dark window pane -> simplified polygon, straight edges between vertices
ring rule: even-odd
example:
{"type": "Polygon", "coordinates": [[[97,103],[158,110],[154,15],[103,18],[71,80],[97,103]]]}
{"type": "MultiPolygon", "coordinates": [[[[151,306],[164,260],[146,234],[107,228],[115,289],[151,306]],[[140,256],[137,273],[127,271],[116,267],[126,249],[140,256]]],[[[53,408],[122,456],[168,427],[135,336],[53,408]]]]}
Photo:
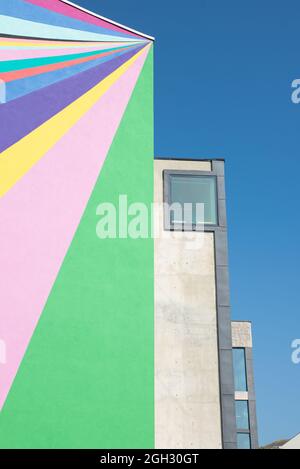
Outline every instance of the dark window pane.
{"type": "Polygon", "coordinates": [[[250,435],[247,433],[237,433],[237,445],[238,449],[249,449],[251,448],[250,439],[250,435]]]}
{"type": "Polygon", "coordinates": [[[245,358],[245,350],[242,348],[234,348],[233,351],[233,357],[234,375],[235,387],[235,391],[247,391],[246,367],[245,358]]]}
{"type": "Polygon", "coordinates": [[[236,412],[236,417],[237,429],[244,430],[248,430],[249,428],[249,422],[248,405],[248,401],[237,400],[236,402],[235,400],[236,412]]]}
{"type": "Polygon", "coordinates": [[[170,175],[170,204],[179,203],[182,210],[182,215],[177,213],[171,212],[171,223],[190,223],[197,224],[201,223],[212,224],[217,224],[217,211],[216,188],[216,178],[212,176],[180,175],[170,175]],[[183,214],[184,204],[191,204],[191,211],[183,214]],[[197,211],[197,204],[203,204],[204,208],[204,221],[202,207],[197,211]]]}

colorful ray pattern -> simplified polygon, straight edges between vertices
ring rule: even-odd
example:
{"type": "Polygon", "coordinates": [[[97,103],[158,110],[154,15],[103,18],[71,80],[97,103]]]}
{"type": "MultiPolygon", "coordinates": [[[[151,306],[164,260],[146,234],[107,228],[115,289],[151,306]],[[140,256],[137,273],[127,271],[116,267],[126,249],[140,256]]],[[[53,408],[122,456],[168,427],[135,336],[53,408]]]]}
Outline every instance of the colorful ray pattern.
{"type": "MultiPolygon", "coordinates": [[[[2,428],[6,419],[10,420],[15,397],[21,393],[22,386],[16,377],[24,378],[29,387],[26,392],[38,392],[31,375],[22,364],[29,348],[41,358],[43,350],[35,349],[34,340],[38,335],[38,324],[56,289],[58,275],[71,251],[76,256],[76,248],[71,241],[80,229],[93,191],[102,181],[102,167],[113,164],[117,156],[111,149],[122,122],[130,119],[132,102],[140,114],[141,130],[127,129],[128,137],[137,166],[141,174],[144,170],[139,161],[143,154],[148,154],[145,169],[151,176],[153,124],[151,115],[144,106],[152,107],[152,38],[102,18],[64,0],[0,0],[0,267],[1,271],[0,292],[0,386],[0,433],[3,445],[10,447],[16,445],[30,447],[34,442],[25,442],[24,430],[19,429],[19,440],[9,440],[9,431],[2,428]],[[134,91],[139,85],[144,91],[134,91]]],[[[144,183],[144,200],[150,202],[152,188],[144,183]]],[[[104,306],[100,299],[96,307],[103,311],[104,306]]],[[[107,186],[115,187],[112,175],[107,186]]],[[[89,285],[82,285],[82,295],[88,289],[89,285]]],[[[131,268],[138,271],[139,263],[131,268]]],[[[124,168],[125,160],[118,166],[124,168]]],[[[53,445],[59,446],[54,437],[53,445]]],[[[82,310],[88,311],[87,303],[82,310]]]]}

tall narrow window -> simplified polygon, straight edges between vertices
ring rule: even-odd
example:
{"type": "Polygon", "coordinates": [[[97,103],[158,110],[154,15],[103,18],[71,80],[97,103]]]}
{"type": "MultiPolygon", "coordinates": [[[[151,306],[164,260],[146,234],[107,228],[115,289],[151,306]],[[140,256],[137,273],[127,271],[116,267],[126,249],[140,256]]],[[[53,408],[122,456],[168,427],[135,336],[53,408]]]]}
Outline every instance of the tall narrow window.
{"type": "Polygon", "coordinates": [[[234,375],[235,391],[247,391],[246,365],[245,355],[245,351],[244,348],[233,348],[233,357],[234,375]]]}
{"type": "Polygon", "coordinates": [[[251,449],[251,444],[250,437],[249,433],[245,433],[239,432],[237,434],[237,448],[240,449],[251,449]]]}
{"type": "Polygon", "coordinates": [[[246,400],[237,400],[235,401],[236,413],[236,419],[237,429],[240,430],[249,430],[249,418],[248,405],[248,401],[246,400]]]}

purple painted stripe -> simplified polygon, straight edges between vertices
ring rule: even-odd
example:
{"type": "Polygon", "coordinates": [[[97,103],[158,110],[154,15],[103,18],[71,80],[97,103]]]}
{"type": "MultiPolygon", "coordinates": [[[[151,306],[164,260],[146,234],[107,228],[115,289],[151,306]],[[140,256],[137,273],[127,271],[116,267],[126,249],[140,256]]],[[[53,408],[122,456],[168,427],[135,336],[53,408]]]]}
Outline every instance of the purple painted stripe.
{"type": "Polygon", "coordinates": [[[2,151],[9,147],[41,125],[92,88],[128,60],[146,45],[143,44],[108,62],[102,64],[86,71],[45,88],[38,90],[20,98],[5,104],[0,104],[0,120],[1,124],[0,151],[2,151]]]}

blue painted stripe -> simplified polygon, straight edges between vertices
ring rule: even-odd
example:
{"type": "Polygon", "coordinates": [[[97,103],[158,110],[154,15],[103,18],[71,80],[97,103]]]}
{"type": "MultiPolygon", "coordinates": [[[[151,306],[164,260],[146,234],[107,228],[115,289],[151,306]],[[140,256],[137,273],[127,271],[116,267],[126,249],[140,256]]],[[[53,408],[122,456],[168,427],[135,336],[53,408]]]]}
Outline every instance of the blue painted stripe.
{"type": "Polygon", "coordinates": [[[124,42],[146,42],[135,38],[131,40],[127,37],[123,37],[98,34],[66,28],[39,23],[3,15],[0,15],[0,28],[1,34],[8,35],[22,36],[35,38],[52,39],[63,40],[86,41],[117,42],[115,41],[124,42]]]}
{"type": "MultiPolygon", "coordinates": [[[[36,5],[26,3],[22,0],[0,0],[0,14],[44,24],[68,28],[100,34],[107,34],[111,33],[111,30],[82,21],[68,17],[36,5]]],[[[125,33],[114,31],[114,36],[123,37],[133,37],[125,33]]]]}
{"type": "Polygon", "coordinates": [[[13,81],[6,84],[6,103],[20,97],[28,94],[40,89],[68,78],[114,59],[131,50],[131,48],[124,51],[116,53],[106,57],[104,57],[81,64],[74,65],[60,70],[44,73],[42,74],[13,81]]]}

